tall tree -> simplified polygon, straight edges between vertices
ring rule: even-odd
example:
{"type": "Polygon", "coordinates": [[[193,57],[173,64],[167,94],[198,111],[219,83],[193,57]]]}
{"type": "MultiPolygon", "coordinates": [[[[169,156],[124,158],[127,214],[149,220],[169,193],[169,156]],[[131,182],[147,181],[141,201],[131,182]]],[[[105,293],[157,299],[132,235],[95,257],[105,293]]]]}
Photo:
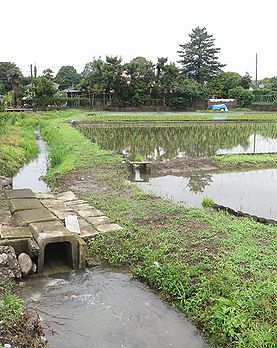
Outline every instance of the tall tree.
{"type": "Polygon", "coordinates": [[[80,82],[80,76],[77,72],[75,68],[72,66],[62,66],[59,70],[55,78],[55,82],[59,84],[59,88],[62,90],[67,88],[74,87],[80,82]]]}
{"type": "Polygon", "coordinates": [[[43,76],[47,78],[48,79],[53,80],[54,76],[54,72],[49,68],[48,68],[44,70],[43,71],[43,76]]]}
{"type": "Polygon", "coordinates": [[[22,74],[20,70],[17,66],[13,66],[9,71],[8,69],[7,80],[11,85],[11,86],[13,93],[13,101],[14,105],[17,105],[18,103],[18,97],[20,84],[21,82],[22,74]]]}
{"type": "Polygon", "coordinates": [[[177,51],[180,57],[181,58],[179,62],[182,66],[184,74],[188,77],[192,77],[198,82],[202,84],[205,82],[210,80],[212,76],[219,72],[225,65],[220,63],[217,56],[221,49],[214,47],[215,40],[212,35],[209,35],[205,27],[201,28],[197,27],[193,29],[191,34],[189,34],[190,40],[188,43],[182,44],[179,45],[181,49],[177,51]]]}

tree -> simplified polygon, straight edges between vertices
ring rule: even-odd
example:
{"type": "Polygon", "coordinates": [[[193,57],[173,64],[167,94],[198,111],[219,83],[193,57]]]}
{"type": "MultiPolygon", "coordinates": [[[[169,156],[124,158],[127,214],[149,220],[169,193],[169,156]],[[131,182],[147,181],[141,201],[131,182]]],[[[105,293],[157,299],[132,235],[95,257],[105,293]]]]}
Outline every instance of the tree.
{"type": "Polygon", "coordinates": [[[33,82],[34,86],[34,93],[36,98],[45,97],[53,97],[57,90],[53,82],[44,76],[40,77],[35,78],[33,82]]]}
{"type": "Polygon", "coordinates": [[[251,75],[247,72],[246,72],[244,76],[241,79],[241,86],[245,89],[249,89],[251,87],[252,79],[251,75]]]}
{"type": "Polygon", "coordinates": [[[0,78],[1,94],[4,94],[12,90],[16,86],[11,84],[15,84],[17,79],[19,83],[21,82],[22,74],[20,70],[16,65],[15,63],[6,62],[2,62],[1,64],[0,62],[0,78]]]}
{"type": "Polygon", "coordinates": [[[234,72],[222,72],[218,74],[212,77],[212,78],[208,84],[208,88],[211,95],[216,96],[222,98],[228,98],[229,89],[230,90],[241,85],[242,78],[241,77],[238,73],[234,72]]]}
{"type": "Polygon", "coordinates": [[[47,78],[48,79],[53,80],[54,76],[54,72],[49,68],[44,70],[43,71],[43,76],[47,78]]]}
{"type": "Polygon", "coordinates": [[[55,78],[55,82],[59,84],[59,88],[62,90],[67,88],[74,87],[80,82],[80,76],[77,72],[75,68],[72,66],[62,66],[59,70],[55,78]]]}
{"type": "Polygon", "coordinates": [[[253,102],[254,98],[253,92],[249,90],[244,89],[242,86],[239,86],[234,88],[229,91],[229,97],[231,98],[235,98],[240,106],[242,107],[246,107],[250,105],[253,102]]]}
{"type": "Polygon", "coordinates": [[[13,93],[13,101],[14,105],[17,105],[18,101],[18,97],[20,84],[20,81],[22,77],[22,74],[20,70],[17,66],[12,66],[8,71],[6,78],[9,83],[10,83],[13,93]]]}
{"type": "Polygon", "coordinates": [[[220,48],[215,48],[214,45],[215,40],[212,35],[209,35],[205,27],[201,28],[197,27],[193,29],[191,34],[189,34],[190,40],[189,42],[184,44],[180,44],[181,49],[177,51],[180,57],[181,58],[179,62],[182,66],[184,74],[188,77],[194,78],[198,82],[202,84],[205,82],[210,80],[212,76],[221,71],[221,68],[226,65],[219,63],[217,54],[220,52],[220,48]]]}

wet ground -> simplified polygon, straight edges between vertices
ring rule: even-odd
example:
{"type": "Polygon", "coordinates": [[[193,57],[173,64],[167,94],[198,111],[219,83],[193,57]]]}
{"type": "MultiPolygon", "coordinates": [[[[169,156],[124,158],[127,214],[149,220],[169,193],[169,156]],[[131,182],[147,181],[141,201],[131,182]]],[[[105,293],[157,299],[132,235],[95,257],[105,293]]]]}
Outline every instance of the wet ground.
{"type": "Polygon", "coordinates": [[[34,278],[25,282],[25,286],[22,291],[22,295],[29,307],[37,310],[40,314],[51,346],[57,348],[87,347],[124,348],[165,348],[169,347],[180,348],[194,348],[207,347],[193,325],[179,312],[160,299],[146,287],[136,280],[131,280],[129,275],[110,271],[99,268],[95,268],[42,278],[34,278]]]}

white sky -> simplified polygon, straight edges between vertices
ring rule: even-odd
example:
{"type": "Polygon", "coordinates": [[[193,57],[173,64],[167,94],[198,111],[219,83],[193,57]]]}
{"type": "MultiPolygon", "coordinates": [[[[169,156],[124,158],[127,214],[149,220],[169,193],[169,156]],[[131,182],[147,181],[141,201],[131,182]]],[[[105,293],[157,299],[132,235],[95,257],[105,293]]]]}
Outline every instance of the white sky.
{"type": "Polygon", "coordinates": [[[221,48],[220,58],[221,62],[227,64],[224,71],[235,71],[243,75],[247,70],[254,78],[255,74],[255,54],[258,53],[258,78],[277,76],[277,51],[276,26],[277,0],[235,0],[231,1],[183,0],[55,0],[0,0],[0,61],[13,61],[21,68],[24,74],[28,73],[29,65],[36,62],[39,72],[49,67],[56,71],[61,65],[74,65],[80,73],[85,64],[95,57],[104,58],[106,54],[122,56],[124,63],[137,56],[143,56],[155,62],[157,57],[166,56],[171,61],[178,60],[177,51],[180,43],[188,42],[188,35],[195,26],[206,27],[209,34],[213,34],[216,41],[216,46],[221,48]]]}

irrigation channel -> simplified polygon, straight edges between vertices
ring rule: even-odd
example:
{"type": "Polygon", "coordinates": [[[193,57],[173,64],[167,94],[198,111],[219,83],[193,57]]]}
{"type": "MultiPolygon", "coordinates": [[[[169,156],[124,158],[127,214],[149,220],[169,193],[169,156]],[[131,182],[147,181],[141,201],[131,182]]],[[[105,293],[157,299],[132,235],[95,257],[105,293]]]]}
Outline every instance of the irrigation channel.
{"type": "MultiPolygon", "coordinates": [[[[40,315],[50,347],[61,348],[106,347],[104,348],[126,347],[165,348],[169,347],[180,348],[201,348],[208,347],[194,326],[178,311],[163,301],[149,289],[138,281],[132,279],[128,273],[118,272],[99,267],[50,275],[43,277],[33,276],[26,280],[21,290],[21,294],[30,311],[34,311],[40,315]]],[[[48,151],[47,146],[37,133],[40,156],[25,166],[21,170],[14,178],[14,188],[30,188],[36,192],[49,192],[49,187],[40,179],[46,172],[48,151]]]]}
{"type": "MultiPolygon", "coordinates": [[[[146,160],[170,160],[179,157],[208,157],[219,154],[244,153],[272,153],[277,152],[277,128],[275,123],[251,124],[247,123],[225,124],[216,123],[211,125],[206,124],[182,124],[163,126],[159,124],[143,126],[134,124],[122,126],[118,125],[108,126],[104,125],[92,126],[84,124],[80,126],[80,130],[94,142],[98,143],[102,148],[111,150],[117,153],[122,153],[131,160],[141,159],[146,160]]],[[[277,169],[268,169],[264,170],[241,171],[229,173],[215,173],[207,170],[185,171],[178,170],[168,175],[163,173],[147,174],[140,173],[136,170],[136,175],[129,179],[135,182],[144,192],[154,194],[181,204],[191,207],[201,207],[202,198],[210,197],[218,204],[264,218],[277,220],[277,208],[275,202],[277,191],[277,169]]]]}

